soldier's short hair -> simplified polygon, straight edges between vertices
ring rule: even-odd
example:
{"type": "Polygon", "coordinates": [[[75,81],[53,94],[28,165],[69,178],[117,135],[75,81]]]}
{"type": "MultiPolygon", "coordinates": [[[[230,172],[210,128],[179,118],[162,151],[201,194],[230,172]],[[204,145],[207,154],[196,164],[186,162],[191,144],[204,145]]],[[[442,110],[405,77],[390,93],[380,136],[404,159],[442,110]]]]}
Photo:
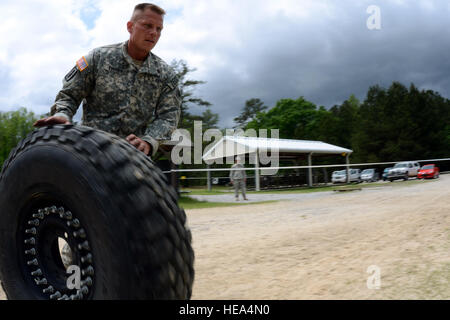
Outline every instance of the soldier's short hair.
{"type": "Polygon", "coordinates": [[[162,16],[164,16],[166,12],[160,7],[154,4],[148,3],[141,3],[137,5],[136,5],[133,11],[133,12],[132,16],[130,20],[132,21],[136,21],[139,17],[139,15],[147,9],[149,9],[158,14],[162,16]]]}

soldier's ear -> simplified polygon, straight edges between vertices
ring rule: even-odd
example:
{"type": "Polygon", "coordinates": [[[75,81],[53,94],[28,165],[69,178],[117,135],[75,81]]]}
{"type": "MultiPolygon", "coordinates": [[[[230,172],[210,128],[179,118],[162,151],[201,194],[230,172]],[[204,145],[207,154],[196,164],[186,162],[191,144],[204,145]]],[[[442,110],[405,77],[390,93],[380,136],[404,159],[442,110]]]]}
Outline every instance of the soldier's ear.
{"type": "Polygon", "coordinates": [[[133,25],[134,27],[134,22],[130,21],[128,21],[127,24],[127,29],[130,34],[132,33],[133,25]]]}

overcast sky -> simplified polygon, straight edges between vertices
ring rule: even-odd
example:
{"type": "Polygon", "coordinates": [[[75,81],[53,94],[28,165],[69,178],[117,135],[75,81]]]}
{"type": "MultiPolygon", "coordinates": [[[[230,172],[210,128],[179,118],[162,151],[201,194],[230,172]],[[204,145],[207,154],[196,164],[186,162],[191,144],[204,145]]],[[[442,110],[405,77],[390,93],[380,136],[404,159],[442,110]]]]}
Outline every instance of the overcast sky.
{"type": "MultiPolygon", "coordinates": [[[[369,87],[376,84],[387,87],[395,80],[408,85],[412,82],[421,88],[434,90],[450,99],[450,40],[450,2],[446,0],[429,1],[425,0],[352,1],[264,0],[162,0],[155,2],[166,10],[165,26],[160,40],[153,52],[169,63],[174,59],[183,59],[198,70],[190,75],[194,79],[208,81],[197,88],[197,94],[213,104],[210,110],[219,114],[221,127],[230,127],[248,99],[259,98],[271,107],[281,98],[296,98],[303,96],[314,103],[328,108],[341,103],[352,94],[363,100],[369,87]],[[374,22],[372,14],[366,9],[375,4],[380,10],[380,29],[369,30],[367,20],[374,22]]],[[[48,112],[62,83],[62,79],[80,57],[95,47],[128,40],[126,24],[137,1],[111,0],[0,0],[0,111],[9,111],[24,106],[38,114],[48,112]]],[[[202,110],[191,110],[196,114],[202,110]]]]}

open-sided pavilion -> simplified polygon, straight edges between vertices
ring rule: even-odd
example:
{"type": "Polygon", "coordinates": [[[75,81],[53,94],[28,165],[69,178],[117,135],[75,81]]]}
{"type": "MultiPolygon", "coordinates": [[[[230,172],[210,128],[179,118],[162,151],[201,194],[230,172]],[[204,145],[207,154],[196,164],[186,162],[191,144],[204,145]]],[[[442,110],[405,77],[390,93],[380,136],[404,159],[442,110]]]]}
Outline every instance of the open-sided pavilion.
{"type": "MultiPolygon", "coordinates": [[[[253,163],[255,167],[255,190],[260,191],[260,160],[262,156],[268,158],[277,156],[281,159],[290,159],[294,161],[307,157],[308,161],[308,185],[312,187],[312,156],[337,155],[346,156],[347,180],[349,176],[349,156],[354,151],[320,141],[284,139],[238,136],[224,136],[208,150],[204,153],[202,158],[205,162],[210,164],[219,159],[233,159],[238,156],[244,157],[248,155],[248,157],[254,159],[253,163]]],[[[211,189],[211,184],[210,173],[208,170],[208,189],[211,189]]]]}

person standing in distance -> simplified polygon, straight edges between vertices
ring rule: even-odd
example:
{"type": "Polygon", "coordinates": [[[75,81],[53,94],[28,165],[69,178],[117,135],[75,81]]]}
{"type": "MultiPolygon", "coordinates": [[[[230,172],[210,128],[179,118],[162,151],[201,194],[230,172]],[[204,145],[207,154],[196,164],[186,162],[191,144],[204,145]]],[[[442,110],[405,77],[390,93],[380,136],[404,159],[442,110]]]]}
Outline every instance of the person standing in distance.
{"type": "Polygon", "coordinates": [[[159,40],[163,27],[164,10],[154,4],[144,3],[135,6],[131,19],[126,23],[130,37],[126,42],[95,48],[77,61],[75,67],[63,78],[63,87],[59,92],[51,109],[51,116],[36,121],[34,126],[38,127],[55,124],[70,124],[81,102],[83,102],[83,125],[115,134],[125,139],[139,150],[148,155],[153,155],[157,152],[160,142],[171,139],[171,134],[177,127],[181,111],[181,91],[178,84],[179,80],[174,70],[161,59],[151,52],[159,40]]]}
{"type": "Polygon", "coordinates": [[[231,182],[234,186],[235,191],[235,195],[236,201],[239,201],[239,190],[241,190],[242,194],[244,200],[248,200],[246,196],[246,174],[245,170],[238,170],[244,168],[243,164],[241,163],[241,159],[240,157],[236,157],[235,161],[235,165],[234,163],[231,168],[229,177],[231,182]]]}

